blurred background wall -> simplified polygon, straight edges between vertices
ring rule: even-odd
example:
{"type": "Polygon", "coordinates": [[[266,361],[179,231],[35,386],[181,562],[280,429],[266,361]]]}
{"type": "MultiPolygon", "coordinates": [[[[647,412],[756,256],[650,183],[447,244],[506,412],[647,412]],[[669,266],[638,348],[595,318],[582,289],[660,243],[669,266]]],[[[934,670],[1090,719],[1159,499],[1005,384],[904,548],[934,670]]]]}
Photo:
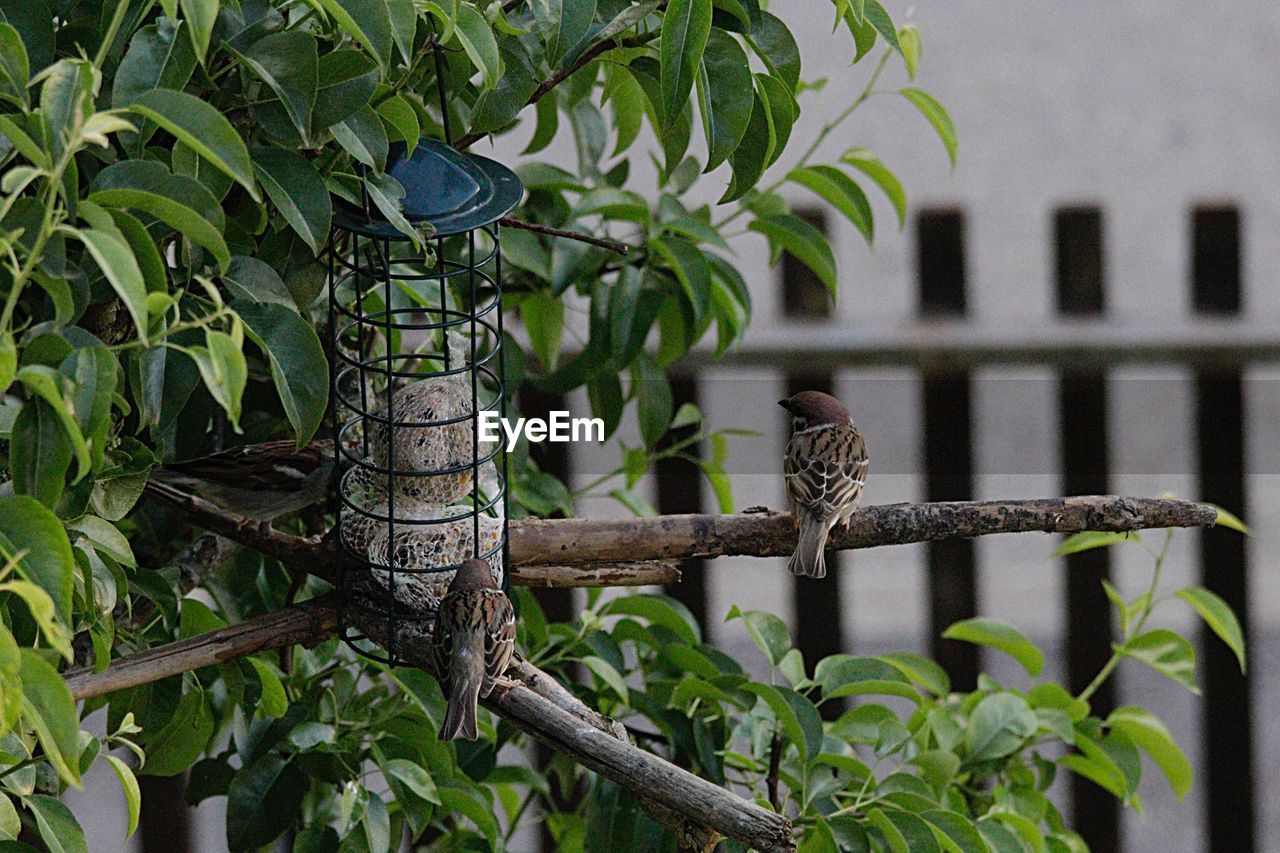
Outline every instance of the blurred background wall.
{"type": "MultiPolygon", "coordinates": [[[[840,304],[831,307],[800,264],[770,269],[762,240],[738,240],[755,299],[755,320],[744,345],[723,363],[690,369],[675,383],[680,397],[701,404],[712,427],[750,426],[759,436],[732,439],[729,463],[737,507],[783,505],[779,462],[788,424],[773,401],[803,387],[831,388],[848,405],[869,443],[873,462],[864,502],[1035,497],[1100,491],[1213,500],[1244,516],[1255,532],[1247,542],[1231,532],[1179,533],[1172,546],[1165,584],[1206,583],[1236,605],[1250,632],[1250,677],[1245,681],[1216,640],[1200,647],[1201,699],[1135,665],[1123,665],[1104,704],[1142,703],[1164,717],[1198,770],[1194,789],[1180,805],[1152,767],[1143,782],[1144,818],[1122,811],[1087,785],[1057,784],[1059,802],[1098,851],[1280,851],[1280,645],[1280,577],[1274,556],[1280,543],[1280,370],[1280,103],[1280,13],[1259,0],[1214,5],[1186,0],[1060,3],[888,3],[895,19],[918,22],[925,45],[918,83],[948,106],[960,139],[958,166],[951,172],[940,143],[905,100],[888,95],[873,97],[815,158],[832,160],[853,144],[873,148],[905,182],[910,218],[899,233],[891,208],[870,189],[878,227],[873,251],[844,220],[815,206],[806,208],[833,239],[840,270],[840,304]]],[[[739,623],[722,624],[729,606],[770,609],[789,620],[810,664],[826,653],[908,649],[940,655],[963,687],[980,666],[1015,687],[1026,680],[1006,659],[934,641],[944,625],[975,612],[1011,620],[1047,650],[1046,674],[1083,687],[1108,652],[1108,612],[1098,582],[1106,574],[1130,595],[1147,579],[1151,560],[1136,546],[1049,561],[1056,537],[1025,535],[840,554],[825,582],[793,582],[782,560],[724,559],[687,567],[685,584],[670,590],[701,614],[711,640],[749,661],[760,661],[739,623]]],[[[828,78],[824,91],[803,98],[796,150],[864,84],[871,60],[851,68],[847,33],[832,36],[829,4],[808,1],[771,4],[801,39],[805,79],[828,78]]],[[[650,496],[664,512],[714,510],[714,500],[692,470],[675,463],[649,479],[650,496]]],[[[110,773],[68,802],[101,840],[123,838],[124,806],[110,773]]],[[[580,485],[617,464],[616,449],[575,446],[547,462],[580,485]]],[[[190,850],[225,847],[220,800],[190,814],[190,850]]],[[[132,850],[178,851],[171,811],[145,818],[132,850]]],[[[1169,604],[1154,617],[1183,631],[1197,630],[1188,612],[1169,604]]],[[[632,154],[636,189],[653,186],[644,156],[632,154]]],[[[587,500],[581,515],[622,514],[612,501],[587,500]]],[[[545,601],[561,618],[571,615],[575,599],[561,594],[545,601]]],[[[514,160],[530,127],[496,149],[514,160]]],[[[562,133],[551,156],[574,157],[572,142],[562,133]]],[[[524,409],[561,408],[560,401],[527,397],[524,409]]],[[[567,408],[586,413],[585,395],[571,395],[567,408]]],[[[896,69],[881,88],[906,85],[896,69]]],[[[531,832],[518,849],[540,849],[531,832]]],[[[792,195],[801,210],[814,199],[792,195]]]]}

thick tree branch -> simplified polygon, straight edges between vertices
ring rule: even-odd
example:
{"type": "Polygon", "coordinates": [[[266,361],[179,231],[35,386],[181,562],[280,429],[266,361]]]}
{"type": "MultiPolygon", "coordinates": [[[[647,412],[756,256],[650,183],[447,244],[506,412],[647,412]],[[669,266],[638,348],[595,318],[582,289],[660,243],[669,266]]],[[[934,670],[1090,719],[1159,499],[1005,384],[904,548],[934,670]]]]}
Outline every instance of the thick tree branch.
{"type": "MultiPolygon", "coordinates": [[[[1086,530],[1125,531],[1152,528],[1207,526],[1215,523],[1215,509],[1185,501],[1109,496],[1082,496],[1017,501],[909,503],[865,507],[856,514],[847,530],[833,529],[827,548],[838,550],[1005,533],[1033,532],[1074,533],[1086,530]]],[[[511,559],[518,565],[535,565],[553,560],[563,564],[621,559],[653,559],[672,560],[738,555],[766,557],[790,555],[796,543],[796,531],[790,514],[767,510],[733,515],[677,515],[611,520],[576,519],[524,520],[511,524],[511,559]]]]}
{"type": "MultiPolygon", "coordinates": [[[[531,586],[592,586],[637,585],[671,582],[674,560],[723,556],[786,556],[795,548],[796,532],[790,514],[766,510],[728,515],[693,514],[621,519],[524,519],[510,522],[513,584],[531,586]]],[[[1112,496],[1079,496],[1011,501],[907,503],[865,507],[857,513],[847,529],[833,529],[827,548],[840,550],[1007,533],[1036,532],[1127,531],[1154,528],[1211,526],[1217,518],[1214,508],[1186,501],[1112,496]]],[[[148,493],[208,529],[282,560],[287,565],[329,579],[337,557],[329,542],[281,533],[220,509],[207,502],[160,484],[148,483],[148,493]]]]}
{"type": "Polygon", "coordinates": [[[627,255],[631,248],[628,244],[575,231],[525,221],[510,217],[504,217],[498,221],[502,226],[520,229],[555,237],[573,240],[590,244],[623,255],[627,255]]]}
{"type": "Polygon", "coordinates": [[[276,612],[253,618],[238,624],[120,658],[100,673],[85,669],[70,670],[63,678],[77,701],[156,681],[174,675],[244,657],[265,650],[298,644],[310,646],[333,636],[337,629],[338,619],[336,596],[328,595],[276,612]]]}
{"type": "MultiPolygon", "coordinates": [[[[642,806],[698,849],[708,849],[720,834],[759,850],[794,850],[790,823],[782,816],[768,811],[631,744],[622,726],[584,705],[546,673],[522,660],[509,667],[506,677],[484,705],[532,737],[633,791],[642,806]]],[[[78,669],[63,676],[75,699],[81,700],[143,684],[191,670],[240,658],[263,650],[299,644],[312,645],[333,635],[340,617],[335,596],[328,595],[236,625],[121,658],[101,673],[78,669]]],[[[431,671],[429,631],[423,626],[401,621],[394,637],[390,636],[385,619],[352,613],[357,628],[384,647],[394,645],[407,663],[431,671]]]]}

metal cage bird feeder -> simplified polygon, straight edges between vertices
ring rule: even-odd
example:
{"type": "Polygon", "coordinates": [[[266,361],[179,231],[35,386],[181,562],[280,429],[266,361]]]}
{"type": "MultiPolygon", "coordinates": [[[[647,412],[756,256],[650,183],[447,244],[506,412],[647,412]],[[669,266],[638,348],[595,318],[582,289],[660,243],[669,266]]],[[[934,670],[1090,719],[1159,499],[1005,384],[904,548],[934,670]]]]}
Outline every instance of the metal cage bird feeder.
{"type": "Polygon", "coordinates": [[[479,420],[486,411],[506,417],[499,219],[515,208],[522,196],[521,182],[509,168],[489,159],[461,152],[439,141],[424,138],[409,152],[403,144],[392,145],[386,170],[404,186],[403,215],[422,235],[417,242],[399,230],[364,196],[360,205],[338,200],[328,247],[336,506],[340,547],[346,552],[337,579],[343,608],[342,637],[357,652],[394,665],[399,659],[395,639],[405,622],[429,623],[461,561],[473,557],[488,560],[507,589],[507,465],[501,442],[483,442],[479,420]],[[352,624],[368,618],[387,619],[388,647],[379,648],[352,624]]]}

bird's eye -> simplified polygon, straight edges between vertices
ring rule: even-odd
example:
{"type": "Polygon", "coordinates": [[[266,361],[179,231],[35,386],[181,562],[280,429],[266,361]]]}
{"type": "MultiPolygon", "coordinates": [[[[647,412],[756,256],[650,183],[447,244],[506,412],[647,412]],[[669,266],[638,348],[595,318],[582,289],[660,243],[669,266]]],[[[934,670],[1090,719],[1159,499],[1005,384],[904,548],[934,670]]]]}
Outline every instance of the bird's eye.
{"type": "Polygon", "coordinates": [[[807,419],[801,416],[798,416],[793,419],[793,428],[798,431],[807,428],[807,419]]]}

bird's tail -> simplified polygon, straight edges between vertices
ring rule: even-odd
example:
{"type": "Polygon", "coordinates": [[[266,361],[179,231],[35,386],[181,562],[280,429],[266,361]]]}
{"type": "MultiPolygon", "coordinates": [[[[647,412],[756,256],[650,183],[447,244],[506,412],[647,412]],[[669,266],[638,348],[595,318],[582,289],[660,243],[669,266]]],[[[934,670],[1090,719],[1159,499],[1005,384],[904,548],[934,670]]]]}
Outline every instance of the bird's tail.
{"type": "Polygon", "coordinates": [[[477,710],[479,694],[484,678],[484,664],[483,651],[479,654],[466,648],[456,651],[449,671],[450,689],[446,713],[440,732],[440,740],[447,741],[462,737],[473,741],[477,739],[477,710]]]}
{"type": "Polygon", "coordinates": [[[806,513],[801,513],[799,521],[799,535],[796,549],[788,564],[788,568],[793,574],[822,579],[826,574],[824,549],[828,538],[830,524],[827,520],[815,517],[806,513]]]}

